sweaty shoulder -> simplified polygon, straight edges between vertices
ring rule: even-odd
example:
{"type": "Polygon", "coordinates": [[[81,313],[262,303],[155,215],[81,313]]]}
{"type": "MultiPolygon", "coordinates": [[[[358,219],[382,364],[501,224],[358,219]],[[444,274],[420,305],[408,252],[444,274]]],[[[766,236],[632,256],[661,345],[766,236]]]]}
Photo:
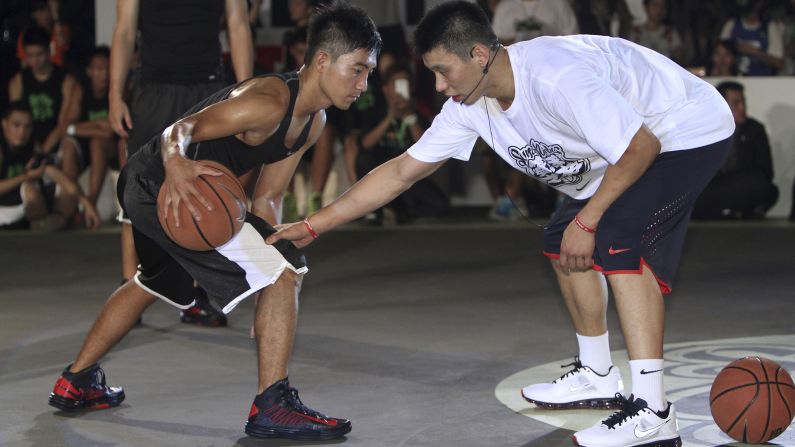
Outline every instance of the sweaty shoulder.
{"type": "Polygon", "coordinates": [[[230,93],[229,98],[239,98],[262,103],[261,106],[269,110],[277,111],[283,114],[288,109],[290,101],[290,92],[286,83],[278,77],[272,76],[255,78],[245,81],[230,93]]]}

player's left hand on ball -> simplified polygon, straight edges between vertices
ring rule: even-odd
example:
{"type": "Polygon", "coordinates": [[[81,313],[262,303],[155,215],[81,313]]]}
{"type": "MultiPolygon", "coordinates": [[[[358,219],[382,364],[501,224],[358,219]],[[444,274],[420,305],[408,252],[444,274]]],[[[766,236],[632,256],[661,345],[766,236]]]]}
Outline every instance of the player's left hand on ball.
{"type": "Polygon", "coordinates": [[[594,234],[586,232],[581,229],[572,221],[564,232],[561,244],[560,253],[560,265],[565,269],[571,271],[583,271],[589,269],[593,266],[593,254],[595,246],[595,238],[594,234]]]}

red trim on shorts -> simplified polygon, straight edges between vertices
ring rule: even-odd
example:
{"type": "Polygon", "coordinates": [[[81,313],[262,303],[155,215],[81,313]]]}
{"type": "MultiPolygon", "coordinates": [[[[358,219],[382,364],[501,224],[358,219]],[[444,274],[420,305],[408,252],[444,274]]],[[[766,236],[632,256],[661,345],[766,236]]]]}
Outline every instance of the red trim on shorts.
{"type": "MultiPolygon", "coordinates": [[[[641,274],[643,267],[648,268],[652,273],[659,286],[663,296],[672,293],[672,286],[658,277],[651,266],[647,263],[642,256],[640,259],[640,265],[639,269],[633,270],[618,270],[604,271],[603,267],[593,263],[593,269],[602,273],[605,275],[620,274],[641,274]]],[[[551,259],[560,259],[560,254],[542,251],[543,255],[551,259]]]]}
{"type": "Polygon", "coordinates": [[[616,270],[606,271],[600,266],[596,264],[592,265],[594,269],[601,272],[605,275],[620,274],[641,274],[644,267],[650,270],[658,284],[663,295],[671,294],[673,288],[667,283],[658,277],[651,266],[647,263],[642,256],[640,259],[640,267],[636,270],[616,270]]]}

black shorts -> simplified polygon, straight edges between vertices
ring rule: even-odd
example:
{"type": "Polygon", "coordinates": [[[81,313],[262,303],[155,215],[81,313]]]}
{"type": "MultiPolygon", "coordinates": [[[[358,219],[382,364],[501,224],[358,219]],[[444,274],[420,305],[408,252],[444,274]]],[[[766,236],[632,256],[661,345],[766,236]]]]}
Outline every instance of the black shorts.
{"type": "MultiPolygon", "coordinates": [[[[664,294],[670,293],[679,262],[693,205],[698,196],[723,164],[732,144],[731,138],[700,148],[662,153],[644,174],[611,205],[600,220],[595,235],[594,268],[607,275],[621,273],[641,273],[643,266],[650,268],[664,294]]],[[[543,245],[544,255],[553,258],[559,258],[561,240],[565,229],[588,201],[567,198],[545,227],[543,245]]]]}
{"type": "MultiPolygon", "coordinates": [[[[161,134],[164,129],[174,123],[188,110],[201,101],[225,86],[221,81],[189,83],[164,83],[138,80],[133,87],[130,103],[130,113],[134,128],[129,129],[129,137],[127,141],[127,155],[128,159],[155,136],[161,134]]],[[[123,206],[117,220],[124,223],[129,223],[129,218],[123,206]]]]}
{"type": "Polygon", "coordinates": [[[202,100],[224,87],[224,83],[219,81],[192,83],[164,83],[139,80],[133,87],[130,102],[130,111],[133,127],[129,131],[129,138],[127,142],[127,154],[128,158],[150,140],[176,121],[188,110],[202,100]]]}
{"type": "Polygon", "coordinates": [[[286,267],[299,274],[308,271],[303,253],[290,242],[283,240],[272,246],[264,243],[265,238],[276,231],[260,217],[248,213],[242,230],[229,243],[210,251],[194,251],[185,249],[171,241],[165,233],[157,218],[156,199],[161,183],[129,172],[125,168],[119,180],[118,192],[120,202],[129,216],[133,226],[133,238],[140,262],[135,280],[138,285],[154,295],[179,308],[186,309],[195,303],[192,293],[194,279],[222,309],[226,313],[230,312],[237,304],[248,296],[275,282],[286,267]]]}

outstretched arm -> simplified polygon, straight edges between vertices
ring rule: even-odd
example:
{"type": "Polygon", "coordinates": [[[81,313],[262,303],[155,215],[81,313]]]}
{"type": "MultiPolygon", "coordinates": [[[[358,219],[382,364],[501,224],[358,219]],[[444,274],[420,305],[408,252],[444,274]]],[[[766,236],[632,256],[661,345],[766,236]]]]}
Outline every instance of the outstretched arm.
{"type": "Polygon", "coordinates": [[[399,195],[417,181],[430,175],[443,164],[445,160],[433,163],[427,163],[414,159],[407,152],[376,168],[358,182],[331,204],[304,221],[286,227],[268,238],[266,242],[271,244],[280,239],[285,239],[293,241],[300,247],[307,245],[314,239],[310,229],[318,234],[326,232],[337,226],[355,219],[386,204],[399,195]]]}

